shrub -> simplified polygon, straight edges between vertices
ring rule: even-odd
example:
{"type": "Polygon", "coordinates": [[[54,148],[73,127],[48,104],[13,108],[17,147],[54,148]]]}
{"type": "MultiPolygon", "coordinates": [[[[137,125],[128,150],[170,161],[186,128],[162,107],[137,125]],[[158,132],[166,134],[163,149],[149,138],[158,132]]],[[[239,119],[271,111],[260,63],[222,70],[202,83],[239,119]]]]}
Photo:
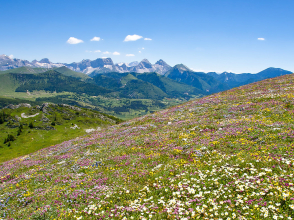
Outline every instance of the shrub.
{"type": "Polygon", "coordinates": [[[7,118],[8,114],[7,116],[4,111],[1,113],[0,114],[0,124],[3,124],[4,123],[6,118],[7,118]]]}
{"type": "Polygon", "coordinates": [[[22,124],[21,124],[18,129],[17,134],[18,137],[21,133],[23,128],[22,124]]]}
{"type": "Polygon", "coordinates": [[[30,129],[34,128],[33,122],[30,122],[29,124],[29,128],[32,128],[30,129]]]}
{"type": "MultiPolygon", "coordinates": [[[[13,136],[14,135],[8,134],[7,138],[5,138],[4,143],[5,145],[8,141],[9,143],[10,144],[10,141],[13,141],[17,139],[13,136]]],[[[11,145],[9,145],[9,146],[10,146],[11,145]]]]}

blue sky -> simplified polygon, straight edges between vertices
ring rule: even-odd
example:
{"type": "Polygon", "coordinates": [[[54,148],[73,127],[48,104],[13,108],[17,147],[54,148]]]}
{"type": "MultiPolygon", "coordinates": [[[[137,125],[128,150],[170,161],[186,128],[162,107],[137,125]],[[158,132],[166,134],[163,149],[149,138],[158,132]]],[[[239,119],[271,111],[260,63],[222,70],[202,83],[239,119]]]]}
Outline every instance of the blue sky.
{"type": "Polygon", "coordinates": [[[140,61],[146,57],[152,64],[161,58],[172,66],[181,63],[195,70],[212,71],[231,71],[237,73],[249,72],[256,73],[268,67],[279,67],[287,70],[294,71],[294,21],[294,0],[177,0],[154,0],[150,1],[136,0],[110,0],[106,1],[72,0],[68,1],[44,0],[21,0],[7,1],[1,0],[0,25],[0,54],[12,55],[17,58],[30,60],[48,58],[53,62],[78,62],[84,59],[94,59],[102,57],[111,57],[115,63],[124,62],[140,61]],[[143,38],[133,41],[124,41],[128,35],[138,35],[143,38]],[[75,44],[66,43],[71,36],[84,42],[75,44]],[[99,37],[101,41],[89,41],[95,37],[99,37]],[[131,53],[135,56],[125,56],[131,53]],[[257,40],[261,37],[265,40],[257,40]],[[149,38],[153,40],[143,40],[149,38]]]}

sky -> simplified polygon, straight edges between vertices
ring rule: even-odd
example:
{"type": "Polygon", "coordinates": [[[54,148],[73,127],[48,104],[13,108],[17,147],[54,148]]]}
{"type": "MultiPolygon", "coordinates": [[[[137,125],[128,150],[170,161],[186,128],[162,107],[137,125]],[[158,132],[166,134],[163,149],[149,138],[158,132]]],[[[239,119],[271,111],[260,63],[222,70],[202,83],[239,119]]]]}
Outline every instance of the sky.
{"type": "Polygon", "coordinates": [[[256,73],[269,67],[274,67],[294,71],[294,0],[168,0],[109,0],[105,1],[97,0],[37,0],[18,0],[10,1],[0,0],[1,9],[0,18],[0,54],[10,55],[16,58],[30,60],[48,58],[53,62],[66,63],[79,62],[84,59],[95,59],[105,57],[113,58],[114,63],[140,61],[145,58],[152,63],[162,59],[172,66],[181,63],[196,71],[214,71],[219,72],[228,71],[236,73],[256,73]]]}

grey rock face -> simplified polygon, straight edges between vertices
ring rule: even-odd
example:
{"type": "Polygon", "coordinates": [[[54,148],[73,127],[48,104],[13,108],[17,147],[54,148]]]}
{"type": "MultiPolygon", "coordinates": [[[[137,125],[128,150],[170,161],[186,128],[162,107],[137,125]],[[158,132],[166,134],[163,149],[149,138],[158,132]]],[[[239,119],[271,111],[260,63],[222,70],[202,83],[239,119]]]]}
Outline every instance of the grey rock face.
{"type": "Polygon", "coordinates": [[[53,64],[55,63],[50,62],[48,58],[45,58],[39,61],[35,60],[31,62],[24,60],[13,58],[10,57],[6,55],[0,55],[0,71],[5,71],[5,70],[17,68],[25,66],[34,67],[50,68],[57,67],[65,66],[62,64],[57,64],[59,63],[53,64]]]}
{"type": "Polygon", "coordinates": [[[40,60],[39,63],[44,63],[51,64],[51,63],[48,58],[44,58],[40,60]]]}
{"type": "Polygon", "coordinates": [[[9,104],[8,106],[4,107],[4,109],[7,108],[12,109],[16,109],[20,107],[26,107],[31,108],[31,105],[27,103],[22,103],[17,105],[9,104]]]}
{"type": "Polygon", "coordinates": [[[19,67],[26,66],[30,65],[30,62],[26,60],[14,59],[6,55],[0,55],[0,71],[4,71],[5,70],[17,68],[19,67]]]}
{"type": "Polygon", "coordinates": [[[172,67],[166,63],[166,62],[161,59],[158,61],[153,65],[155,69],[155,72],[161,75],[163,75],[171,69],[172,69],[172,67]]]}

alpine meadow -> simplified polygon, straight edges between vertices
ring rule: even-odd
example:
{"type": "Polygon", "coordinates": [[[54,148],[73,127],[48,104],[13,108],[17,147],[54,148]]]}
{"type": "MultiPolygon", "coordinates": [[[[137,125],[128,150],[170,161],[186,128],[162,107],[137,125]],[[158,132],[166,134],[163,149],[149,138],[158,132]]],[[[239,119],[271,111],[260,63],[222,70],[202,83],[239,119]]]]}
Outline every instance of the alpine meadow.
{"type": "Polygon", "coordinates": [[[293,57],[294,45],[293,12],[294,2],[290,0],[271,1],[197,0],[175,1],[159,0],[133,1],[53,0],[49,1],[17,0],[1,2],[0,69],[0,220],[193,220],[225,220],[294,219],[294,68],[293,57]]]}

